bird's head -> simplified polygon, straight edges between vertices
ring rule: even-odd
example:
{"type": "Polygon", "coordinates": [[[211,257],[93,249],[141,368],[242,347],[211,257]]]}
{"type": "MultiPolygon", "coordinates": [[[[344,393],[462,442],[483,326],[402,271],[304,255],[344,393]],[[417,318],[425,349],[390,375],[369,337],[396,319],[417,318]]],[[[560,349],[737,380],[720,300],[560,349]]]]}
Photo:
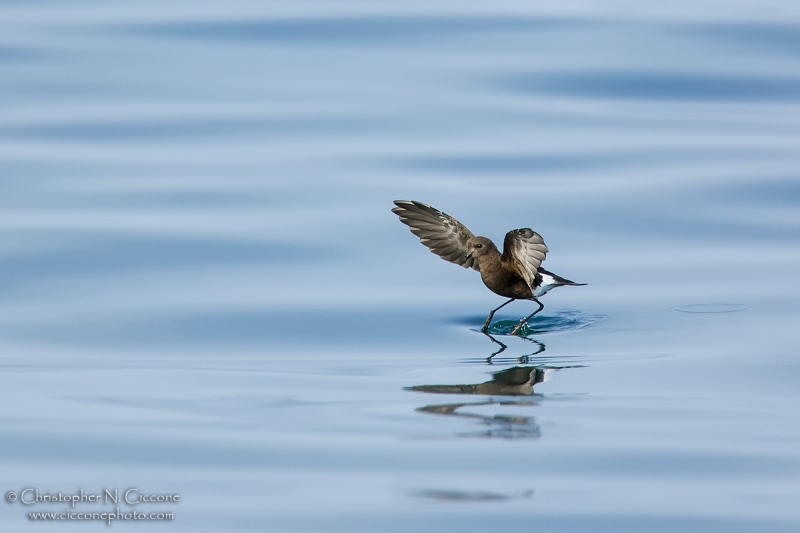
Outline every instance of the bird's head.
{"type": "Polygon", "coordinates": [[[467,253],[464,259],[475,258],[480,260],[481,257],[493,251],[497,251],[496,247],[490,239],[483,237],[472,237],[467,242],[467,253]]]}

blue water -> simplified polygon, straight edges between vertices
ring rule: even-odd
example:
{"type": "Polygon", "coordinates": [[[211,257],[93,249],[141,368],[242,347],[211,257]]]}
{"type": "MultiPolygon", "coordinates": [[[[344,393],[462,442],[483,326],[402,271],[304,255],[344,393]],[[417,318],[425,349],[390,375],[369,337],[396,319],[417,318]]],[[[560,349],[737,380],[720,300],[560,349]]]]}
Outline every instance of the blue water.
{"type": "MultiPolygon", "coordinates": [[[[784,532],[800,530],[800,245],[800,11],[790,1],[756,5],[680,2],[662,6],[633,3],[448,3],[424,3],[2,2],[0,15],[0,490],[69,493],[135,488],[149,494],[180,494],[180,503],[121,505],[121,510],[172,512],[175,520],[156,526],[171,531],[421,531],[784,532]],[[455,216],[475,233],[501,242],[506,230],[530,226],[544,236],[550,251],[544,267],[588,286],[554,289],[522,339],[503,334],[536,305],[518,301],[499,312],[491,337],[479,332],[488,311],[504,301],[483,287],[478,275],[435,258],[390,211],[393,199],[421,200],[455,216]]],[[[83,531],[91,525],[74,520],[47,527],[28,519],[28,512],[68,510],[64,503],[0,503],[2,531],[83,531]]],[[[114,511],[112,504],[78,503],[76,512],[114,511]]],[[[156,525],[117,521],[113,529],[144,531],[156,525]]]]}

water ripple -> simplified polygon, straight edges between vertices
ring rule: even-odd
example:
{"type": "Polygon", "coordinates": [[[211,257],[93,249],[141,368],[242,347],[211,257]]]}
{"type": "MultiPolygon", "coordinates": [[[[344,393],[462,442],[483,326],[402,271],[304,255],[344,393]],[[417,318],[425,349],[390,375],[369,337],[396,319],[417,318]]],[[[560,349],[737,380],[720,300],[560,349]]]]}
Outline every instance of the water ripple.
{"type": "Polygon", "coordinates": [[[800,100],[800,80],[794,77],[756,76],[751,74],[733,75],[712,75],[703,73],[628,71],[586,71],[559,73],[555,72],[539,72],[512,76],[502,79],[501,84],[513,90],[528,93],[603,99],[626,100],[698,101],[746,102],[750,101],[791,102],[800,100]]]}
{"type": "Polygon", "coordinates": [[[588,22],[566,18],[466,17],[427,16],[340,16],[336,17],[317,17],[286,19],[214,21],[166,23],[132,26],[125,28],[131,34],[177,39],[223,40],[240,41],[347,44],[361,45],[417,42],[421,39],[441,38],[461,34],[473,35],[479,32],[493,32],[526,31],[561,28],[567,26],[584,25],[588,22]]]}
{"type": "MultiPolygon", "coordinates": [[[[520,334],[525,336],[583,329],[590,327],[607,319],[608,315],[598,314],[590,314],[574,309],[563,309],[552,315],[536,315],[521,329],[520,334]]],[[[488,333],[499,335],[509,335],[511,331],[518,323],[520,319],[515,320],[498,320],[489,327],[488,333]]],[[[458,319],[454,323],[482,327],[486,319],[476,316],[458,319]]]]}
{"type": "Polygon", "coordinates": [[[707,303],[703,304],[692,304],[673,307],[674,310],[685,313],[698,313],[702,314],[711,313],[729,313],[745,311],[751,308],[751,306],[742,304],[720,304],[707,303]]]}

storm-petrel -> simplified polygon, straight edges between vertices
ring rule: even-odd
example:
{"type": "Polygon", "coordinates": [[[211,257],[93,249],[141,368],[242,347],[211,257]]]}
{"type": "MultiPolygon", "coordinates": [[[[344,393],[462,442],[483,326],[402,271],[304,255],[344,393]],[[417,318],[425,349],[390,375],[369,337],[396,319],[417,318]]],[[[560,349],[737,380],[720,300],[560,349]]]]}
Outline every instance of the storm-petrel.
{"type": "Polygon", "coordinates": [[[508,232],[505,236],[502,255],[491,240],[485,237],[476,236],[456,219],[428,205],[414,201],[397,200],[392,210],[431,251],[446,260],[466,268],[472,268],[479,271],[485,285],[496,294],[510,299],[490,312],[482,330],[486,332],[494,315],[498,310],[517,299],[532,300],[540,306],[535,312],[521,320],[510,333],[515,334],[535,315],[545,307],[538,299],[554,287],[566,285],[578,286],[585,285],[568,280],[541,268],[540,264],[544,261],[548,249],[540,235],[529,228],[516,229],[508,232]]]}

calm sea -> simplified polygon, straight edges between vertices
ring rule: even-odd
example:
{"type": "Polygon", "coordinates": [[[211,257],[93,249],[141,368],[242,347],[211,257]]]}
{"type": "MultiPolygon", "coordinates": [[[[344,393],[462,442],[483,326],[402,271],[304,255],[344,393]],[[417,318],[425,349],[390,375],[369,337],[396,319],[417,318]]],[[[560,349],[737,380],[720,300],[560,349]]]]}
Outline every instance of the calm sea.
{"type": "MultiPolygon", "coordinates": [[[[72,517],[46,527],[28,513],[173,513],[167,524],[118,518],[113,530],[308,532],[794,532],[800,530],[800,43],[800,5],[792,2],[537,2],[153,2],[0,2],[0,485],[2,531],[83,531],[106,526],[72,517]],[[588,286],[552,290],[524,339],[478,331],[490,309],[505,301],[484,288],[478,275],[430,255],[390,211],[395,198],[431,203],[498,244],[509,229],[532,226],[551,249],[544,267],[588,286]],[[29,488],[45,494],[179,494],[179,502],[35,502],[29,488]]],[[[518,301],[499,312],[500,327],[533,311],[535,304],[518,301]]]]}

